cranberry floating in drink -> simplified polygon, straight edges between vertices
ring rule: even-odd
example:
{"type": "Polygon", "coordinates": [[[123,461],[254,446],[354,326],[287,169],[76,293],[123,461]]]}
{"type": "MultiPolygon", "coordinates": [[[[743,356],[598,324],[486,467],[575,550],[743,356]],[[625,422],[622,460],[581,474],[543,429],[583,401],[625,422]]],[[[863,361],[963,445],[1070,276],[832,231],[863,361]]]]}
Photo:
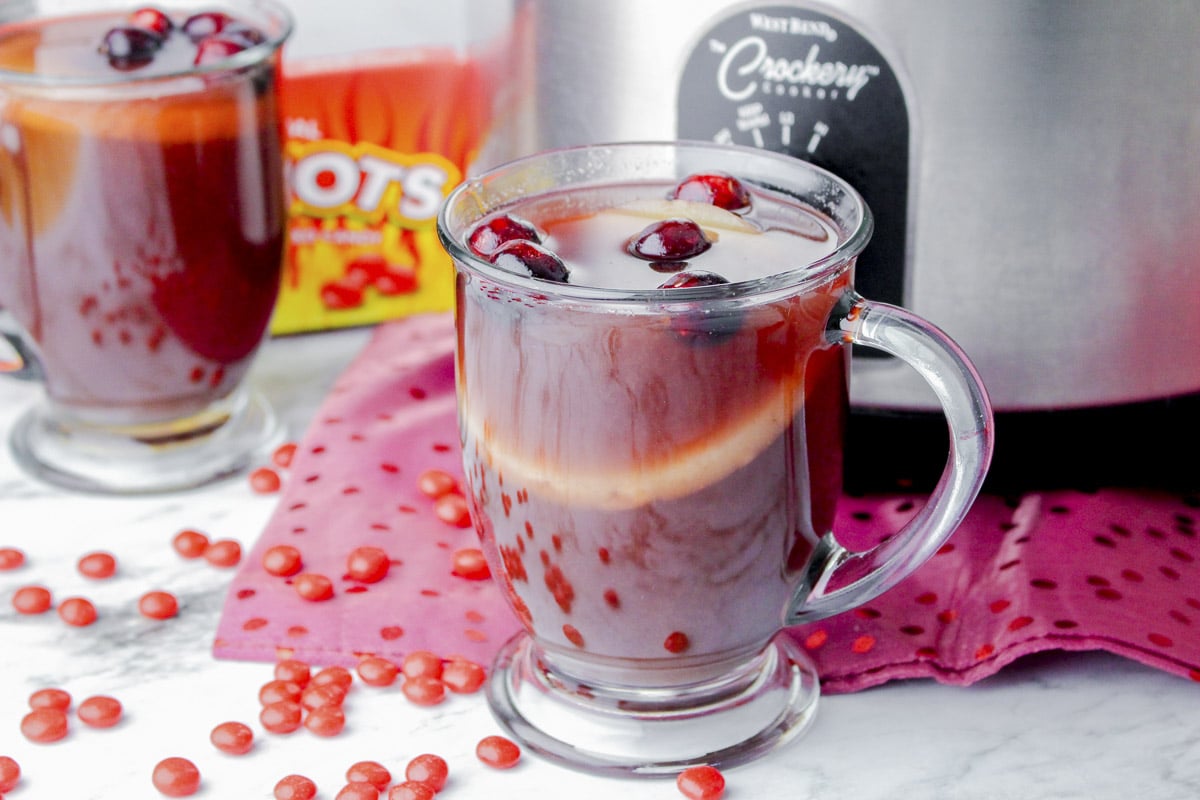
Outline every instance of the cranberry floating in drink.
{"type": "Polygon", "coordinates": [[[0,26],[0,123],[5,135],[0,164],[0,303],[21,329],[27,374],[43,380],[47,398],[20,420],[11,440],[16,458],[30,473],[71,488],[111,492],[155,491],[196,485],[245,469],[261,449],[274,444],[280,431],[268,406],[245,386],[244,378],[266,331],[279,289],[286,213],[276,85],[279,48],[291,29],[288,13],[267,0],[228,0],[196,8],[103,6],[71,16],[49,16],[33,10],[0,26]]]}
{"type": "Polygon", "coordinates": [[[494,714],[523,746],[575,767],[604,773],[663,774],[704,763],[732,766],[791,740],[811,723],[818,695],[815,669],[781,626],[853,608],[899,581],[933,552],[963,518],[982,481],[992,446],[990,408],[973,370],[953,343],[933,326],[901,309],[865,300],[852,289],[853,263],[870,236],[870,213],[849,185],[809,164],[774,153],[703,143],[664,142],[589,146],[533,155],[470,180],[446,199],[438,231],[457,268],[457,389],[467,495],[488,566],[526,630],[502,647],[489,676],[488,695],[494,714]],[[840,548],[832,530],[841,489],[850,343],[884,349],[906,360],[939,389],[955,442],[944,480],[914,523],[877,549],[856,556],[840,548]],[[539,239],[512,241],[487,256],[472,244],[524,219],[539,239]],[[553,259],[563,267],[550,278],[522,259],[499,257],[509,248],[553,259]]]}

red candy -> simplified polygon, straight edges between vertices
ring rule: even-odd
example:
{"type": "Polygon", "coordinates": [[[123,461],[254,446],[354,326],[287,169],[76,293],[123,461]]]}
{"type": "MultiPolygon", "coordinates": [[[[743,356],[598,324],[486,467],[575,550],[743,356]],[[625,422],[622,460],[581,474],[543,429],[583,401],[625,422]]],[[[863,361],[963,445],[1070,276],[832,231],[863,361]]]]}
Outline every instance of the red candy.
{"type": "Polygon", "coordinates": [[[159,792],[170,797],[181,797],[193,795],[199,788],[201,776],[196,765],[187,759],[179,757],[169,757],[159,762],[155,767],[152,774],[152,783],[159,792]]]}
{"type": "Polygon", "coordinates": [[[375,583],[381,580],[388,574],[390,567],[390,560],[388,554],[380,548],[371,546],[360,546],[351,551],[347,560],[347,573],[350,578],[366,583],[375,583]]]}
{"type": "Polygon", "coordinates": [[[447,782],[449,771],[447,762],[440,756],[428,753],[415,756],[406,767],[405,776],[409,781],[421,783],[427,785],[436,792],[440,792],[447,782]]]}
{"type": "Polygon", "coordinates": [[[452,559],[452,574],[471,580],[487,580],[491,575],[487,562],[481,550],[477,548],[463,548],[454,553],[452,559]]]}
{"type": "Polygon", "coordinates": [[[274,800],[312,800],[317,792],[317,787],[312,780],[304,776],[293,774],[281,779],[274,788],[274,800]]]}
{"type": "Polygon", "coordinates": [[[21,721],[20,728],[22,735],[32,742],[45,744],[61,740],[68,734],[68,720],[66,712],[57,708],[37,708],[28,713],[21,721]]]}
{"type": "Polygon", "coordinates": [[[311,676],[311,670],[309,665],[302,661],[294,659],[285,659],[276,664],[274,670],[275,679],[293,682],[303,688],[309,683],[311,676]]]}
{"type": "Polygon", "coordinates": [[[301,571],[303,565],[301,553],[297,548],[289,545],[276,545],[266,550],[262,557],[262,566],[267,573],[280,577],[290,577],[301,571]]]}
{"type": "Polygon", "coordinates": [[[391,685],[395,680],[400,670],[395,663],[383,657],[371,656],[363,659],[356,667],[356,671],[362,681],[370,686],[382,687],[391,685]]]}
{"type": "Polygon", "coordinates": [[[299,702],[303,689],[299,684],[288,680],[277,679],[265,683],[260,689],[258,697],[261,704],[265,706],[284,701],[299,702]]]}
{"type": "Polygon", "coordinates": [[[380,792],[386,789],[393,779],[389,770],[381,764],[375,761],[365,760],[356,763],[349,767],[345,776],[348,783],[362,782],[370,785],[380,792]]]}
{"type": "Polygon", "coordinates": [[[56,688],[47,688],[33,692],[29,698],[28,702],[30,709],[51,708],[66,711],[70,708],[72,699],[70,694],[64,690],[56,688]]]}
{"type": "Polygon", "coordinates": [[[415,705],[428,706],[437,705],[445,700],[445,685],[440,679],[427,676],[419,676],[406,679],[402,685],[401,690],[407,699],[415,705]]]}
{"type": "Polygon", "coordinates": [[[259,494],[270,494],[278,491],[281,487],[281,480],[279,474],[274,470],[268,467],[260,467],[251,472],[248,479],[251,490],[259,494]]]}
{"type": "Polygon", "coordinates": [[[121,720],[123,713],[122,704],[114,698],[108,696],[98,695],[87,698],[81,702],[77,709],[77,715],[82,722],[92,728],[109,728],[114,726],[121,720]]]}
{"type": "Polygon", "coordinates": [[[74,627],[85,627],[94,623],[98,616],[96,609],[92,602],[85,598],[79,597],[72,597],[64,600],[59,604],[58,611],[59,616],[65,623],[74,627]]]}
{"type": "Polygon", "coordinates": [[[335,800],[378,800],[380,790],[376,787],[369,783],[360,781],[354,781],[346,784],[336,795],[335,800]]]}
{"type": "Polygon", "coordinates": [[[77,569],[84,576],[93,579],[106,579],[115,574],[117,565],[115,557],[106,552],[99,551],[85,554],[77,563],[77,569]]]}
{"type": "Polygon", "coordinates": [[[721,772],[714,767],[707,765],[688,767],[678,774],[676,782],[679,791],[690,800],[716,800],[722,796],[725,786],[725,780],[721,772]]]}
{"type": "Polygon", "coordinates": [[[292,733],[298,729],[302,723],[303,709],[299,702],[292,701],[280,701],[264,706],[259,715],[259,719],[264,729],[271,733],[282,734],[292,733]]]}
{"type": "Polygon", "coordinates": [[[470,527],[471,521],[469,514],[469,508],[465,497],[457,493],[449,493],[436,498],[434,505],[435,515],[442,521],[451,526],[462,528],[470,527]]]}
{"type": "Polygon", "coordinates": [[[14,593],[11,600],[12,606],[18,613],[28,615],[40,614],[49,610],[52,605],[52,598],[49,590],[41,586],[24,586],[17,589],[14,593]]]}
{"type": "Polygon", "coordinates": [[[177,533],[173,540],[173,547],[180,556],[187,559],[197,559],[203,557],[209,546],[209,537],[203,533],[195,530],[186,529],[177,533]]]}
{"type": "Polygon", "coordinates": [[[253,732],[249,727],[242,723],[234,721],[229,721],[216,725],[210,733],[210,742],[219,750],[230,755],[241,755],[250,751],[253,746],[253,732]]]}
{"type": "Polygon", "coordinates": [[[310,732],[323,737],[332,737],[341,733],[345,725],[345,714],[339,705],[323,705],[310,711],[304,720],[304,725],[310,732]]]}
{"type": "Polygon", "coordinates": [[[12,758],[8,756],[0,756],[0,795],[15,788],[19,782],[21,773],[19,764],[12,758]]]}
{"type": "Polygon", "coordinates": [[[519,746],[512,741],[502,736],[493,735],[485,737],[479,741],[476,747],[476,754],[479,760],[489,766],[499,769],[509,769],[518,763],[521,754],[519,746]]]}
{"type": "Polygon", "coordinates": [[[417,650],[406,654],[401,663],[401,672],[408,678],[426,677],[433,678],[441,678],[444,669],[442,659],[431,651],[417,650]]]}
{"type": "Polygon", "coordinates": [[[242,553],[240,542],[229,539],[223,539],[210,543],[203,553],[204,559],[210,564],[217,567],[226,568],[234,567],[240,562],[242,553]]]}
{"type": "Polygon", "coordinates": [[[273,462],[281,469],[286,469],[290,467],[297,449],[297,444],[293,442],[289,442],[281,445],[274,450],[271,457],[273,462]]]}
{"type": "Polygon", "coordinates": [[[332,598],[334,594],[332,581],[326,576],[315,573],[301,573],[294,578],[293,587],[299,596],[306,600],[316,602],[324,601],[332,598]]]}
{"type": "Polygon", "coordinates": [[[348,692],[353,683],[353,674],[346,668],[339,666],[331,666],[320,670],[312,677],[311,682],[314,686],[325,686],[332,685],[340,688],[348,692]]]}
{"type": "Polygon", "coordinates": [[[479,690],[485,682],[486,676],[484,668],[477,663],[464,659],[452,659],[443,668],[441,679],[449,690],[458,694],[468,694],[479,690]]]}
{"type": "Polygon", "coordinates": [[[138,605],[139,612],[144,616],[151,619],[164,620],[176,616],[178,609],[178,600],[173,594],[163,591],[151,591],[146,593],[139,598],[138,605]]]}
{"type": "Polygon", "coordinates": [[[421,473],[418,479],[418,489],[428,497],[435,499],[449,493],[459,493],[458,481],[450,474],[442,470],[436,469],[430,469],[421,473]]]}
{"type": "Polygon", "coordinates": [[[25,557],[24,552],[16,548],[8,547],[4,547],[0,549],[0,571],[14,570],[22,566],[25,562],[25,557]]]}
{"type": "Polygon", "coordinates": [[[391,787],[387,796],[388,800],[433,800],[436,794],[435,790],[427,784],[409,780],[391,787]]]}

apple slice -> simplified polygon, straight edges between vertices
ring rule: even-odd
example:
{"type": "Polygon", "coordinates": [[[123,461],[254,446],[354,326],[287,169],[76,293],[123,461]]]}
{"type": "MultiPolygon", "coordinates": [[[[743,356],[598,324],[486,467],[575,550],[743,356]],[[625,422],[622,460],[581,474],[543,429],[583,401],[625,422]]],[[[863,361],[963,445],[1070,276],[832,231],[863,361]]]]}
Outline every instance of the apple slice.
{"type": "Polygon", "coordinates": [[[721,230],[744,233],[761,233],[761,229],[753,223],[735,213],[707,203],[675,199],[652,199],[635,201],[607,209],[604,213],[623,214],[657,220],[676,218],[690,219],[706,230],[721,230]]]}

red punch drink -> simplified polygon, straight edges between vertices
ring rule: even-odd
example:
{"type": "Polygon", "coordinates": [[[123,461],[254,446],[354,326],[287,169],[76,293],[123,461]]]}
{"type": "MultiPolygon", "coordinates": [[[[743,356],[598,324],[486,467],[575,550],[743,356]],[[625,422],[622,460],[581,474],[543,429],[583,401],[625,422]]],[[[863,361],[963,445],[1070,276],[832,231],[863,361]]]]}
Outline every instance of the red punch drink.
{"type": "MultiPolygon", "coordinates": [[[[99,11],[71,17],[38,17],[0,27],[0,303],[16,318],[40,367],[49,405],[30,427],[47,431],[14,448],[36,461],[54,460],[83,441],[112,435],[126,451],[203,439],[241,419],[247,397],[238,389],[264,335],[278,293],[284,241],[285,208],[274,57],[281,33],[252,5],[220,11],[99,11]],[[48,431],[71,431],[72,443],[48,444],[48,431]]],[[[113,488],[136,485],[138,480],[125,475],[113,488]]],[[[53,471],[74,473],[78,467],[59,463],[53,471]]],[[[126,458],[112,450],[104,460],[126,458]]]]}
{"type": "Polygon", "coordinates": [[[871,235],[871,213],[845,181],[802,161],[775,153],[702,142],[646,142],[583,146],[530,155],[467,181],[450,194],[439,218],[439,236],[457,266],[457,409],[473,518],[491,570],[526,629],[500,648],[488,681],[488,700],[497,719],[529,748],[571,767],[603,773],[661,776],[697,764],[728,766],[755,758],[806,731],[820,695],[815,667],[784,626],[854,608],[892,586],[934,552],[962,519],[985,475],[992,441],[990,409],[978,378],[957,347],[935,327],[902,309],[864,299],[853,290],[854,262],[871,235]],[[840,498],[851,344],[885,350],[916,369],[939,393],[954,442],[942,482],[909,526],[872,550],[853,554],[838,544],[833,527],[840,498]]]}
{"type": "MultiPolygon", "coordinates": [[[[743,188],[745,202],[734,212],[705,202],[674,199],[676,185],[640,183],[541,197],[484,220],[471,240],[503,269],[556,259],[566,285],[658,293],[642,314],[630,309],[584,312],[578,305],[530,299],[495,302],[500,286],[459,280],[460,334],[473,357],[460,363],[467,471],[485,543],[504,562],[513,604],[561,660],[583,653],[604,659],[629,682],[661,681],[660,668],[710,675],[763,648],[778,629],[778,617],[761,609],[783,609],[817,541],[829,531],[840,487],[842,419],[847,399],[845,350],[824,340],[825,320],[849,281],[845,273],[767,302],[731,303],[715,311],[684,298],[691,291],[767,280],[784,265],[805,266],[831,254],[839,234],[811,208],[760,188],[743,188]],[[493,248],[493,241],[526,224],[535,236],[493,248]]],[[[737,178],[696,176],[690,182],[733,181],[737,178]]]]}

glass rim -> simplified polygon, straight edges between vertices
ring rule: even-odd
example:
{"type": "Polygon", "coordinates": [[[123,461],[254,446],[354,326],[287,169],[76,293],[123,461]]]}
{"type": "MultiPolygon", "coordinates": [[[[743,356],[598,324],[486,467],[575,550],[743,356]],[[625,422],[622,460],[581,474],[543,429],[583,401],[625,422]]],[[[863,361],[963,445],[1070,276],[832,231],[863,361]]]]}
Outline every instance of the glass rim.
{"type": "MultiPolygon", "coordinates": [[[[752,147],[697,140],[643,140],[594,143],[549,149],[507,161],[463,181],[447,195],[437,215],[437,232],[443,246],[455,264],[497,283],[531,294],[591,302],[694,302],[705,299],[722,300],[749,297],[821,282],[854,260],[869,242],[873,229],[873,216],[862,196],[844,179],[823,168],[793,156],[752,147]],[[631,151],[715,152],[773,162],[778,165],[781,178],[787,171],[801,170],[834,186],[853,204],[858,213],[858,221],[849,231],[835,221],[830,221],[843,237],[829,254],[815,261],[758,278],[717,285],[675,288],[633,289],[608,288],[562,283],[517,274],[500,268],[471,251],[465,242],[466,229],[455,232],[451,219],[454,210],[468,198],[485,192],[485,184],[497,176],[527,168],[539,162],[579,154],[600,153],[606,150],[631,151]]],[[[471,221],[476,221],[521,199],[516,198],[489,208],[471,221]]],[[[564,188],[568,184],[558,184],[529,192],[529,196],[564,188]]],[[[569,184],[583,186],[595,186],[612,180],[597,179],[591,183],[569,184]]],[[[787,186],[771,185],[772,189],[788,192],[787,186]]]]}
{"type": "MultiPolygon", "coordinates": [[[[262,42],[209,64],[189,66],[171,71],[140,76],[136,70],[103,72],[96,75],[71,75],[28,72],[0,68],[0,84],[29,89],[69,88],[74,89],[110,89],[116,87],[161,83],[198,76],[231,73],[265,62],[284,45],[295,27],[295,16],[286,6],[275,0],[221,0],[204,5],[204,11],[244,8],[261,9],[279,29],[268,32],[267,38],[262,42]]],[[[35,14],[24,18],[0,21],[0,35],[11,26],[24,24],[39,17],[35,14]]],[[[140,6],[134,3],[124,3],[115,1],[110,5],[98,4],[93,11],[119,10],[126,5],[132,10],[140,6]]],[[[175,3],[166,3],[161,6],[169,11],[175,7],[175,3]]],[[[49,19],[61,14],[48,14],[43,17],[49,19]]]]}

